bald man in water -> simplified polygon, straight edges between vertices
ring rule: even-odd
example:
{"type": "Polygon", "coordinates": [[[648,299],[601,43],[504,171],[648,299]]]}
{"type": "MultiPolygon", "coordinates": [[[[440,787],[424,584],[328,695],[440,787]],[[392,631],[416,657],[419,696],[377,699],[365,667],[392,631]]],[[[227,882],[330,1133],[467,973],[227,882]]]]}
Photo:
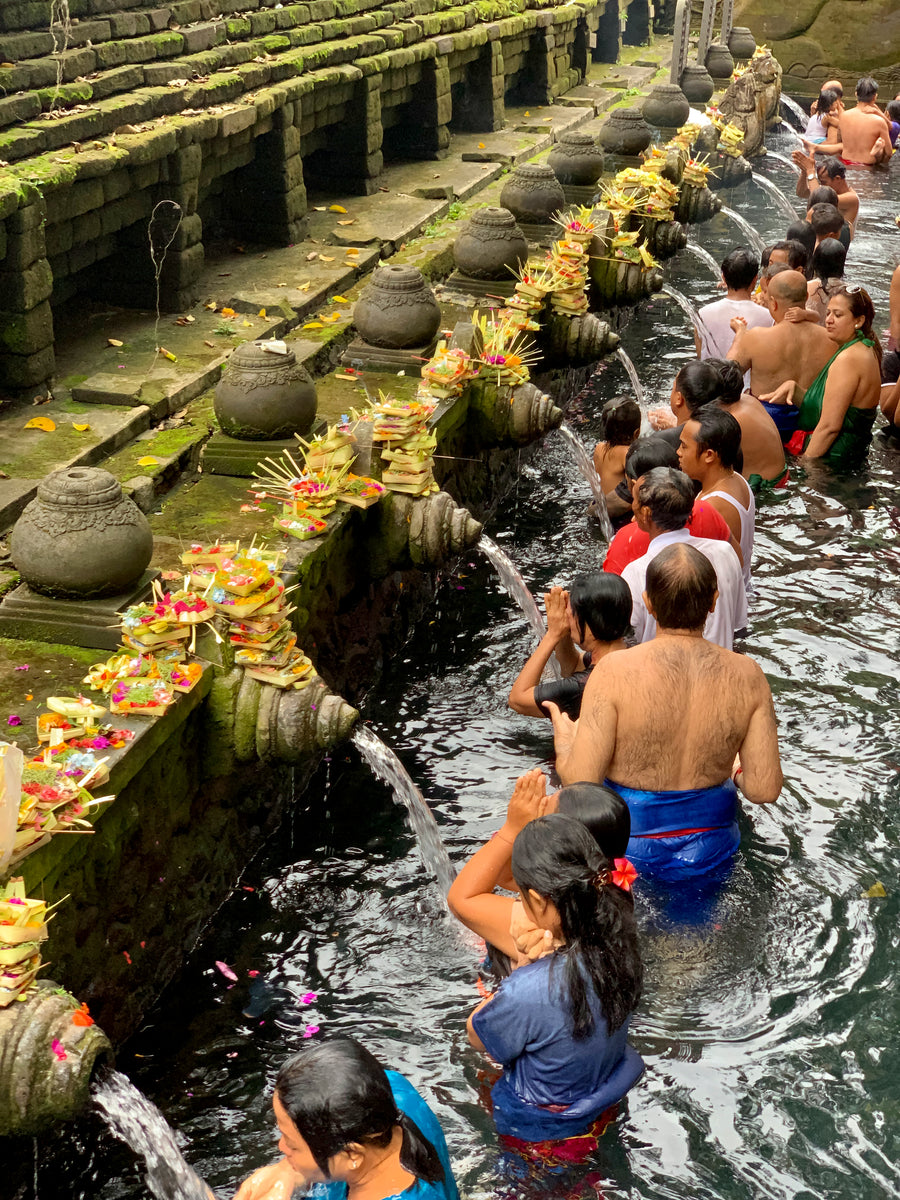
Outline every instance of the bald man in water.
{"type": "Polygon", "coordinates": [[[658,625],[655,639],[606,657],[591,671],[577,724],[551,705],[559,777],[565,785],[578,781],[605,782],[626,800],[633,820],[628,855],[643,875],[669,880],[690,879],[728,866],[739,844],[736,785],[753,804],[774,803],[783,784],[771,690],[760,667],[750,658],[704,640],[704,623],[718,600],[716,572],[709,560],[692,546],[679,542],[663,549],[648,566],[644,602],[658,625]]]}
{"type": "Polygon", "coordinates": [[[731,321],[737,335],[726,358],[737,362],[743,372],[750,371],[750,393],[761,400],[771,394],[789,378],[797,381],[793,404],[799,405],[807,389],[833,355],[835,347],[822,326],[806,321],[785,321],[788,311],[793,308],[805,309],[807,297],[807,280],[800,272],[783,270],[770,280],[767,296],[769,310],[774,322],[771,328],[748,329],[739,317],[731,321]]]}

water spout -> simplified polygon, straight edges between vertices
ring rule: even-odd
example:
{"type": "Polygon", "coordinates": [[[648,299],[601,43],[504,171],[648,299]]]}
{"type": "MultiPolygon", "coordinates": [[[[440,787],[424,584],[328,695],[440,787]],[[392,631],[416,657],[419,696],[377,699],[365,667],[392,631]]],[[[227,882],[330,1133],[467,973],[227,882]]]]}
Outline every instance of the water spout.
{"type": "Polygon", "coordinates": [[[757,252],[761,254],[765,247],[765,243],[761,237],[746,220],[744,217],[729,207],[723,206],[721,212],[726,216],[733,221],[749,240],[757,252]]]}
{"type": "Polygon", "coordinates": [[[92,1088],[94,1102],[113,1133],[144,1159],[148,1189],[157,1200],[213,1200],[211,1191],[189,1166],[179,1150],[174,1133],[159,1110],[124,1075],[111,1070],[103,1080],[97,1081],[92,1088]]]}
{"type": "Polygon", "coordinates": [[[643,411],[645,410],[646,402],[645,396],[642,385],[635,366],[632,360],[621,346],[616,350],[615,355],[621,363],[627,374],[631,383],[635,396],[637,402],[643,411]]]}
{"type": "Polygon", "coordinates": [[[790,222],[794,222],[798,219],[796,210],[785,193],[771,180],[760,174],[752,172],[751,177],[754,183],[770,194],[776,201],[790,222]]]}
{"type": "Polygon", "coordinates": [[[718,282],[721,278],[721,268],[712,255],[704,248],[696,244],[689,241],[686,246],[685,249],[703,262],[711,271],[718,282]]]}
{"type": "Polygon", "coordinates": [[[587,449],[571,428],[565,422],[560,425],[559,430],[572,450],[574,459],[580,472],[589,485],[593,496],[594,512],[598,520],[602,536],[609,542],[614,535],[608,512],[601,479],[593,464],[592,458],[587,449]]]}
{"type": "Polygon", "coordinates": [[[445,897],[457,874],[450,861],[435,818],[421,793],[397,756],[370,728],[360,725],[353,733],[351,740],[376,776],[392,788],[394,799],[406,808],[411,828],[416,838],[418,849],[424,865],[436,879],[443,896],[445,897]]]}
{"type": "Polygon", "coordinates": [[[791,168],[798,174],[802,173],[802,168],[791,159],[784,155],[767,149],[767,151],[763,161],[772,159],[784,164],[791,168]]]}
{"type": "Polygon", "coordinates": [[[806,128],[809,120],[808,116],[800,106],[790,97],[782,93],[780,99],[783,106],[795,117],[799,119],[801,125],[797,128],[806,128]]]}
{"type": "Polygon", "coordinates": [[[708,334],[708,330],[695,305],[682,293],[670,285],[666,285],[662,289],[663,293],[671,297],[682,310],[690,319],[698,337],[702,340],[703,336],[708,334]]]}

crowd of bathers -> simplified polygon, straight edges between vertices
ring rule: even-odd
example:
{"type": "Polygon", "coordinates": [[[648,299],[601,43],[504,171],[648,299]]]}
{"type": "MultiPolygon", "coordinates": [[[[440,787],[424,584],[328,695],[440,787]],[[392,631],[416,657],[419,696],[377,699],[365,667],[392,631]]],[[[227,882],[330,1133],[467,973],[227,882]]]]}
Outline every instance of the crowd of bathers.
{"type": "MultiPolygon", "coordinates": [[[[601,570],[545,594],[546,631],[511,687],[508,704],[519,713],[551,720],[558,787],[538,768],[517,779],[501,827],[464,865],[447,895],[451,913],[484,940],[480,1001],[467,1019],[468,1041],[494,1064],[490,1103],[498,1135],[509,1153],[549,1167],[580,1162],[591,1153],[645,1067],[628,1039],[629,1023],[642,995],[643,971],[634,906],[634,887],[705,903],[730,875],[740,843],[739,805],[774,803],[783,787],[775,713],[769,683],[751,654],[734,649],[749,629],[757,496],[822,463],[842,471],[859,469],[880,410],[892,424],[900,393],[900,266],[892,279],[889,352],[883,355],[870,294],[853,279],[853,237],[861,217],[859,197],[847,180],[847,166],[885,163],[900,129],[900,100],[879,110],[875,81],[861,79],[855,107],[845,111],[841,86],[829,81],[814,104],[803,150],[795,152],[798,196],[807,200],[807,213],[761,254],[737,246],[721,261],[722,298],[699,309],[695,356],[675,373],[668,408],[650,411],[651,431],[642,434],[642,412],[630,397],[606,403],[594,459],[614,532],[601,570]]],[[[401,1075],[387,1070],[353,1038],[339,1036],[313,1040],[279,1072],[273,1102],[283,1158],[246,1179],[235,1200],[285,1200],[301,1185],[317,1200],[458,1200],[443,1133],[427,1104],[401,1075]]]]}

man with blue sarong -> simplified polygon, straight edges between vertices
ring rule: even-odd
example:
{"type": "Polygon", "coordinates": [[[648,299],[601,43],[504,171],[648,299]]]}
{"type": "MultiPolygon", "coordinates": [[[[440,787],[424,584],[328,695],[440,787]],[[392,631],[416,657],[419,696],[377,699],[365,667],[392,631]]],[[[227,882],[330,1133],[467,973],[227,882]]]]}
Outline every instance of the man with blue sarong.
{"type": "Polygon", "coordinates": [[[704,622],[717,601],[716,573],[710,561],[688,544],[667,546],[648,566],[644,600],[658,627],[655,639],[604,658],[594,669],[584,692],[580,720],[573,722],[552,705],[558,772],[563,785],[579,781],[602,782],[619,793],[630,807],[632,826],[627,856],[643,876],[668,881],[691,880],[718,874],[728,867],[738,847],[738,790],[754,804],[775,802],[783,785],[771,688],[754,660],[704,640],[704,622]]]}

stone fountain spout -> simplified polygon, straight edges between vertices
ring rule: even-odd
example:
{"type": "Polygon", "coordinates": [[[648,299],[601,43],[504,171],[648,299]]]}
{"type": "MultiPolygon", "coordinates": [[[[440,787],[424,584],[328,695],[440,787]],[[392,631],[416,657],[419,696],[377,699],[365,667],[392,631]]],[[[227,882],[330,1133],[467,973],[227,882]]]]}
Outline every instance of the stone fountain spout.
{"type": "Polygon", "coordinates": [[[96,1024],[77,1024],[72,1020],[79,1010],[78,1001],[51,981],[45,980],[35,984],[25,1000],[0,1010],[0,1136],[34,1136],[61,1122],[75,1117],[87,1104],[92,1075],[97,1067],[112,1060],[112,1049],[106,1036],[96,1024]]]}

